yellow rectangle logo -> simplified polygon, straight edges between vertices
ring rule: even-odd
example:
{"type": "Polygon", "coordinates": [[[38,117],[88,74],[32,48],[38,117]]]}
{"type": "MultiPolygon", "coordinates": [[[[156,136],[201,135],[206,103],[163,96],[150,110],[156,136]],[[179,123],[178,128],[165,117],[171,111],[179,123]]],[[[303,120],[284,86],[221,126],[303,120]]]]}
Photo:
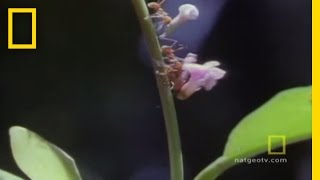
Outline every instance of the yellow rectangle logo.
{"type": "Polygon", "coordinates": [[[36,49],[36,8],[9,8],[8,11],[8,49],[36,49]],[[15,13],[31,13],[32,17],[32,43],[30,44],[14,44],[13,41],[13,14],[15,13]]]}
{"type": "Polygon", "coordinates": [[[282,135],[272,135],[268,136],[268,154],[271,155],[285,155],[286,153],[286,136],[282,135]],[[273,151],[273,148],[274,150],[273,144],[278,144],[279,142],[279,140],[282,146],[282,150],[280,151],[273,151]]]}

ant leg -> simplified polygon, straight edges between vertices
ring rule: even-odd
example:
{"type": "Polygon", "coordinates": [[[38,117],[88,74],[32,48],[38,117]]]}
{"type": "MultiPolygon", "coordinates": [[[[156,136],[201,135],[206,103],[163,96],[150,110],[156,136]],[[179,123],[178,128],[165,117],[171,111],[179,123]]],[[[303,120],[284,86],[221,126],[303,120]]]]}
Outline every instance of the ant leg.
{"type": "Polygon", "coordinates": [[[171,67],[165,63],[164,62],[160,62],[156,60],[154,60],[157,67],[158,67],[162,68],[162,72],[161,72],[158,70],[155,71],[156,75],[159,75],[163,77],[167,76],[169,71],[170,71],[171,67]]]}
{"type": "MultiPolygon", "coordinates": [[[[159,38],[161,40],[169,41],[173,43],[169,46],[172,47],[173,47],[177,45],[178,41],[173,39],[167,38],[162,35],[160,35],[159,38]]],[[[181,44],[178,45],[180,46],[176,49],[174,50],[177,51],[184,49],[184,46],[181,44]]]]}
{"type": "Polygon", "coordinates": [[[174,47],[178,42],[178,41],[174,39],[168,38],[161,36],[159,36],[159,39],[162,40],[172,42],[171,47],[174,47]]]}
{"type": "Polygon", "coordinates": [[[159,39],[164,38],[167,36],[166,32],[162,33],[164,34],[159,35],[159,39]]]}
{"type": "Polygon", "coordinates": [[[175,58],[179,61],[177,62],[184,62],[184,59],[176,56],[175,58]]]}
{"type": "Polygon", "coordinates": [[[181,44],[180,47],[176,49],[175,48],[175,52],[181,50],[185,49],[184,48],[183,44],[182,46],[181,44]]]}
{"type": "Polygon", "coordinates": [[[159,68],[163,68],[162,67],[166,69],[168,68],[168,66],[165,62],[161,60],[162,61],[155,59],[153,59],[154,64],[159,68]]]}
{"type": "Polygon", "coordinates": [[[154,72],[158,75],[162,76],[166,76],[168,74],[165,72],[160,72],[157,70],[154,72]]]}
{"type": "Polygon", "coordinates": [[[171,67],[163,62],[161,61],[159,61],[155,59],[153,59],[155,64],[159,67],[163,67],[163,72],[161,72],[158,70],[155,71],[155,74],[159,76],[160,76],[161,80],[163,84],[163,85],[168,86],[172,91],[174,88],[174,84],[175,86],[174,82],[170,81],[168,81],[168,74],[170,70],[171,67]]]}
{"type": "Polygon", "coordinates": [[[158,15],[155,14],[153,15],[148,16],[151,18],[163,18],[163,16],[162,15],[158,15]]]}
{"type": "Polygon", "coordinates": [[[161,19],[164,17],[162,15],[158,15],[154,14],[152,15],[147,16],[143,19],[147,20],[150,19],[161,19]]]}
{"type": "Polygon", "coordinates": [[[167,65],[171,65],[178,62],[182,62],[183,59],[176,56],[174,58],[164,57],[164,61],[167,65]]]}
{"type": "Polygon", "coordinates": [[[170,90],[174,90],[175,83],[173,81],[169,81],[170,85],[169,86],[170,90]]]}
{"type": "Polygon", "coordinates": [[[156,25],[156,32],[159,33],[160,33],[160,32],[163,28],[165,25],[165,23],[163,22],[158,22],[154,25],[156,25]]]}
{"type": "Polygon", "coordinates": [[[161,5],[167,0],[159,0],[156,2],[160,5],[161,5]]]}

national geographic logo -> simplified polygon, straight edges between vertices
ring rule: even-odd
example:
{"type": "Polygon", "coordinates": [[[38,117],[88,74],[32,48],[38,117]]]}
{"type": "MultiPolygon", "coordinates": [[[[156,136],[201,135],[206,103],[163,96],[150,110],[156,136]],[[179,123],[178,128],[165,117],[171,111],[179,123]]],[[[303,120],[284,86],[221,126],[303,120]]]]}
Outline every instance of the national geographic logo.
{"type": "Polygon", "coordinates": [[[8,49],[35,49],[37,48],[36,43],[36,37],[37,39],[36,32],[36,15],[37,13],[36,8],[8,8],[8,49]],[[14,16],[18,15],[21,14],[31,14],[32,26],[31,24],[32,30],[31,36],[32,36],[30,44],[20,44],[14,43],[14,38],[13,34],[14,28],[13,24],[14,20],[14,16]]]}
{"type": "Polygon", "coordinates": [[[271,135],[269,136],[268,137],[268,155],[285,155],[286,153],[286,136],[284,135],[271,135]],[[278,147],[277,150],[274,150],[280,142],[281,146],[281,147],[278,151],[278,147]]]}

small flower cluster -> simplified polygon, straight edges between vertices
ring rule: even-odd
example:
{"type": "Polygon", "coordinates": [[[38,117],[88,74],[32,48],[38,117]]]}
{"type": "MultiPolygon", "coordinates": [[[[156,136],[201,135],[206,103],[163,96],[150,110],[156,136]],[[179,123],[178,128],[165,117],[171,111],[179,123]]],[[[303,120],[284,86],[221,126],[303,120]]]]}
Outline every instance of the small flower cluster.
{"type": "Polygon", "coordinates": [[[162,8],[162,4],[166,1],[164,0],[159,0],[155,2],[148,3],[148,6],[152,11],[150,18],[159,20],[155,22],[156,26],[156,30],[159,35],[159,39],[174,42],[169,46],[164,44],[161,48],[162,55],[164,59],[166,70],[166,72],[159,75],[166,75],[171,83],[173,91],[176,93],[176,97],[181,100],[184,100],[188,98],[196,92],[202,89],[208,91],[212,89],[217,83],[219,79],[223,78],[226,73],[227,72],[217,67],[221,64],[217,61],[209,61],[203,64],[197,64],[198,56],[192,53],[188,53],[183,59],[175,55],[176,51],[183,49],[181,46],[176,48],[178,41],[171,39],[166,37],[179,26],[185,22],[189,20],[194,20],[198,18],[199,14],[199,10],[194,5],[188,4],[184,4],[179,7],[179,14],[175,18],[171,18],[167,12],[162,8]]]}

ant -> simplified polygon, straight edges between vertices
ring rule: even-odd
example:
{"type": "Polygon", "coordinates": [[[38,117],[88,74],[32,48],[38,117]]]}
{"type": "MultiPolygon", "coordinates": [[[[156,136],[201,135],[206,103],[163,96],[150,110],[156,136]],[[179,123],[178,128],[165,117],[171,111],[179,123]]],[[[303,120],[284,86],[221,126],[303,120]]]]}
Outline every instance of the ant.
{"type": "Polygon", "coordinates": [[[162,55],[165,59],[166,61],[167,59],[169,64],[172,61],[183,61],[183,59],[176,56],[175,53],[176,52],[185,48],[181,45],[179,45],[179,47],[175,49],[174,47],[177,45],[178,41],[173,39],[165,38],[163,38],[159,37],[160,40],[170,41],[173,43],[170,45],[165,45],[161,46],[161,49],[162,55]]]}
{"type": "Polygon", "coordinates": [[[186,78],[183,78],[183,69],[182,71],[183,63],[183,59],[176,56],[175,53],[176,52],[184,48],[184,47],[181,46],[175,49],[174,47],[177,45],[178,41],[172,39],[166,38],[161,38],[161,40],[165,40],[173,42],[171,45],[163,45],[161,48],[162,55],[164,58],[166,65],[166,71],[161,75],[165,75],[167,76],[169,80],[171,85],[171,89],[175,91],[175,92],[179,92],[179,91],[184,84],[186,78]]]}
{"type": "Polygon", "coordinates": [[[149,8],[153,11],[153,12],[154,13],[147,18],[156,19],[160,19],[160,21],[161,22],[157,23],[157,29],[156,27],[157,32],[161,30],[165,26],[169,25],[171,23],[172,19],[165,10],[161,7],[162,5],[166,0],[159,0],[156,2],[151,2],[147,4],[149,8]]]}
{"type": "Polygon", "coordinates": [[[159,0],[156,2],[151,2],[146,5],[154,12],[154,14],[164,15],[168,15],[169,14],[165,12],[161,6],[162,6],[162,5],[166,0],[159,0]]]}
{"type": "Polygon", "coordinates": [[[156,23],[156,31],[159,32],[163,29],[164,26],[166,26],[170,25],[172,21],[172,17],[171,17],[168,15],[150,15],[150,18],[153,19],[160,19],[160,22],[156,23]]]}

